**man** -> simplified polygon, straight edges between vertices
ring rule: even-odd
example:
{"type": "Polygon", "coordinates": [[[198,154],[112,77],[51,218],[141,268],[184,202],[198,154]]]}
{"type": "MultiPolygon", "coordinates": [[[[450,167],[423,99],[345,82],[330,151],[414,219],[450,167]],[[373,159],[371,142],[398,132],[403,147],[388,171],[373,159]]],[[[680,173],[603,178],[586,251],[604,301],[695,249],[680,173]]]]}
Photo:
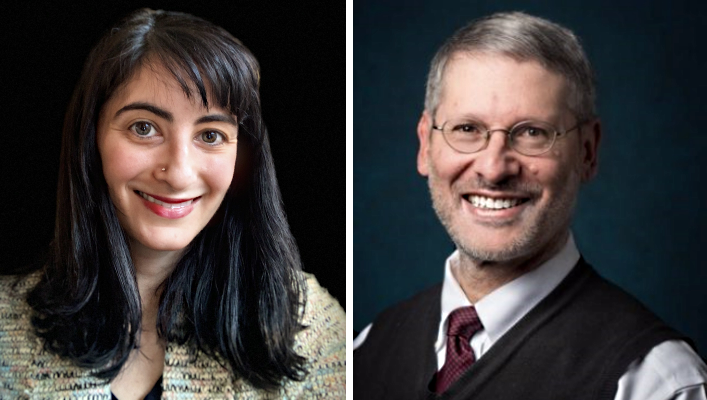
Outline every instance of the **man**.
{"type": "Polygon", "coordinates": [[[571,217],[580,185],[594,178],[602,127],[595,113],[593,71],[577,39],[570,31],[551,22],[521,13],[504,13],[477,20],[459,31],[443,45],[433,59],[427,82],[425,108],[417,127],[420,146],[417,163],[419,173],[427,178],[435,211],[458,249],[447,259],[443,283],[383,312],[355,339],[354,394],[361,399],[481,398],[485,399],[706,399],[707,368],[684,337],[670,328],[630,296],[597,275],[581,257],[570,232],[571,217]]]}

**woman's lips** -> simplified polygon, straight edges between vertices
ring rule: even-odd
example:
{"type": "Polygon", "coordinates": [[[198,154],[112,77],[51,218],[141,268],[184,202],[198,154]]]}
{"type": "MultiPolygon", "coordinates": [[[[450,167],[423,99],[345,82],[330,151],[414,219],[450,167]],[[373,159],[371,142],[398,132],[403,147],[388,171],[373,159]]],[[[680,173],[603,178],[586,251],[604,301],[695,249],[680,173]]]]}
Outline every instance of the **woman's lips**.
{"type": "Polygon", "coordinates": [[[193,210],[195,202],[198,202],[201,196],[188,199],[173,199],[154,195],[150,195],[139,191],[135,191],[142,199],[145,206],[159,216],[170,219],[178,219],[186,216],[193,210]]]}

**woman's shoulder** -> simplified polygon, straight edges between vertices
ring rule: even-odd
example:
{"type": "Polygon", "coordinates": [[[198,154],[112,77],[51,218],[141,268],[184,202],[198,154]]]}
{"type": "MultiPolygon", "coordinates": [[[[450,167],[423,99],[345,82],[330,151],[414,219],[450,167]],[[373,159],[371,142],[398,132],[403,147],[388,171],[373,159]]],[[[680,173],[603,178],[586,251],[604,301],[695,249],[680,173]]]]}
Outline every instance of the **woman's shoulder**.
{"type": "Polygon", "coordinates": [[[0,326],[4,327],[14,321],[16,323],[20,320],[29,319],[24,317],[29,315],[30,308],[26,301],[27,295],[39,280],[39,272],[35,272],[27,275],[8,275],[0,276],[0,326]]]}
{"type": "Polygon", "coordinates": [[[4,384],[0,386],[0,398],[11,398],[26,391],[31,383],[26,373],[29,369],[32,362],[32,356],[35,352],[36,344],[32,339],[30,318],[31,310],[25,300],[27,293],[36,285],[37,279],[36,274],[20,276],[18,275],[0,276],[0,370],[3,376],[4,384]]]}
{"type": "Polygon", "coordinates": [[[325,398],[345,398],[346,366],[346,320],[344,311],[336,299],[324,288],[318,282],[314,275],[305,273],[303,277],[306,284],[306,303],[304,308],[303,321],[304,329],[298,333],[295,343],[295,350],[307,359],[308,374],[303,382],[296,382],[292,381],[285,385],[287,394],[296,397],[294,392],[301,390],[308,395],[319,393],[325,398]]]}
{"type": "Polygon", "coordinates": [[[218,361],[198,351],[195,357],[188,347],[174,343],[169,344],[167,350],[163,386],[165,393],[177,392],[181,394],[202,391],[207,391],[215,397],[227,397],[231,394],[238,398],[318,398],[345,399],[346,370],[345,365],[345,314],[338,301],[321,286],[313,275],[304,273],[302,277],[307,302],[304,306],[302,324],[305,328],[295,336],[294,350],[306,359],[305,367],[309,373],[300,381],[285,379],[280,390],[273,392],[255,388],[243,378],[235,382],[230,382],[230,373],[218,361]]]}
{"type": "Polygon", "coordinates": [[[306,303],[304,311],[303,320],[304,325],[307,326],[320,320],[324,317],[327,321],[321,321],[338,328],[345,335],[345,314],[343,309],[335,298],[324,288],[319,283],[315,276],[310,273],[303,273],[303,276],[306,288],[306,303]]]}
{"type": "Polygon", "coordinates": [[[37,396],[41,398],[75,398],[79,397],[108,398],[110,393],[105,384],[89,375],[91,371],[81,369],[70,362],[44,350],[42,341],[34,333],[31,320],[32,310],[25,298],[39,281],[41,272],[35,272],[28,275],[0,276],[0,382],[0,399],[9,398],[21,398],[37,396]]]}
{"type": "Polygon", "coordinates": [[[16,295],[20,295],[22,300],[30,290],[38,283],[41,271],[36,271],[29,274],[21,275],[0,275],[0,299],[7,300],[18,299],[16,295]]]}
{"type": "Polygon", "coordinates": [[[24,332],[28,330],[31,326],[30,321],[31,309],[26,300],[27,295],[37,283],[39,278],[38,272],[27,275],[20,275],[0,276],[0,352],[4,353],[12,345],[11,340],[16,342],[18,337],[24,337],[24,332]]]}

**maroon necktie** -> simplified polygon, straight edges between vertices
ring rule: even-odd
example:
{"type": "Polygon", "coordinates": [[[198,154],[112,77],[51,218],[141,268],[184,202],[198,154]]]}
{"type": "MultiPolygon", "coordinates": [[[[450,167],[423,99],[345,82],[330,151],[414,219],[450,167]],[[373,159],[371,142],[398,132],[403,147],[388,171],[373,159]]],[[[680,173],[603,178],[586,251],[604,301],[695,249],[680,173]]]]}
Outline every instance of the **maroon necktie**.
{"type": "Polygon", "coordinates": [[[470,345],[470,338],[479,330],[483,327],[474,306],[469,306],[454,310],[450,315],[448,321],[446,352],[446,358],[444,366],[436,373],[436,393],[443,393],[453,383],[474,363],[475,357],[472,349],[470,345]]]}

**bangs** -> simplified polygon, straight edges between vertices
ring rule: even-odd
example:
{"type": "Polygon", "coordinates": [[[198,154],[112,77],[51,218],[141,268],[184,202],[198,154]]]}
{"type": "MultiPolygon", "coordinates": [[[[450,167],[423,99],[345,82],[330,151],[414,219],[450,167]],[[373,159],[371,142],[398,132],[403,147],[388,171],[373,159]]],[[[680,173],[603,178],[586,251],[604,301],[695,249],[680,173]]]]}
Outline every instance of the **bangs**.
{"type": "Polygon", "coordinates": [[[213,26],[206,27],[185,25],[183,20],[175,21],[171,15],[156,15],[155,28],[143,31],[134,43],[140,50],[135,58],[131,57],[133,62],[128,61],[130,73],[137,71],[143,65],[155,64],[163,66],[172,76],[181,87],[187,98],[199,98],[206,109],[212,106],[220,107],[235,115],[240,126],[251,136],[256,136],[260,129],[256,126],[260,108],[259,91],[259,67],[257,61],[245,46],[223,29],[213,26]]]}
{"type": "Polygon", "coordinates": [[[245,122],[249,116],[247,111],[253,107],[259,107],[259,100],[257,90],[257,77],[254,85],[243,83],[254,78],[247,76],[237,63],[232,62],[231,57],[220,54],[202,54],[198,52],[187,52],[186,47],[172,48],[158,47],[159,50],[149,50],[145,58],[154,60],[168,70],[181,87],[187,98],[198,97],[206,109],[213,105],[227,110],[238,118],[239,124],[245,122]],[[215,103],[210,105],[210,100],[215,103]],[[255,92],[250,88],[256,88],[255,92]]]}

